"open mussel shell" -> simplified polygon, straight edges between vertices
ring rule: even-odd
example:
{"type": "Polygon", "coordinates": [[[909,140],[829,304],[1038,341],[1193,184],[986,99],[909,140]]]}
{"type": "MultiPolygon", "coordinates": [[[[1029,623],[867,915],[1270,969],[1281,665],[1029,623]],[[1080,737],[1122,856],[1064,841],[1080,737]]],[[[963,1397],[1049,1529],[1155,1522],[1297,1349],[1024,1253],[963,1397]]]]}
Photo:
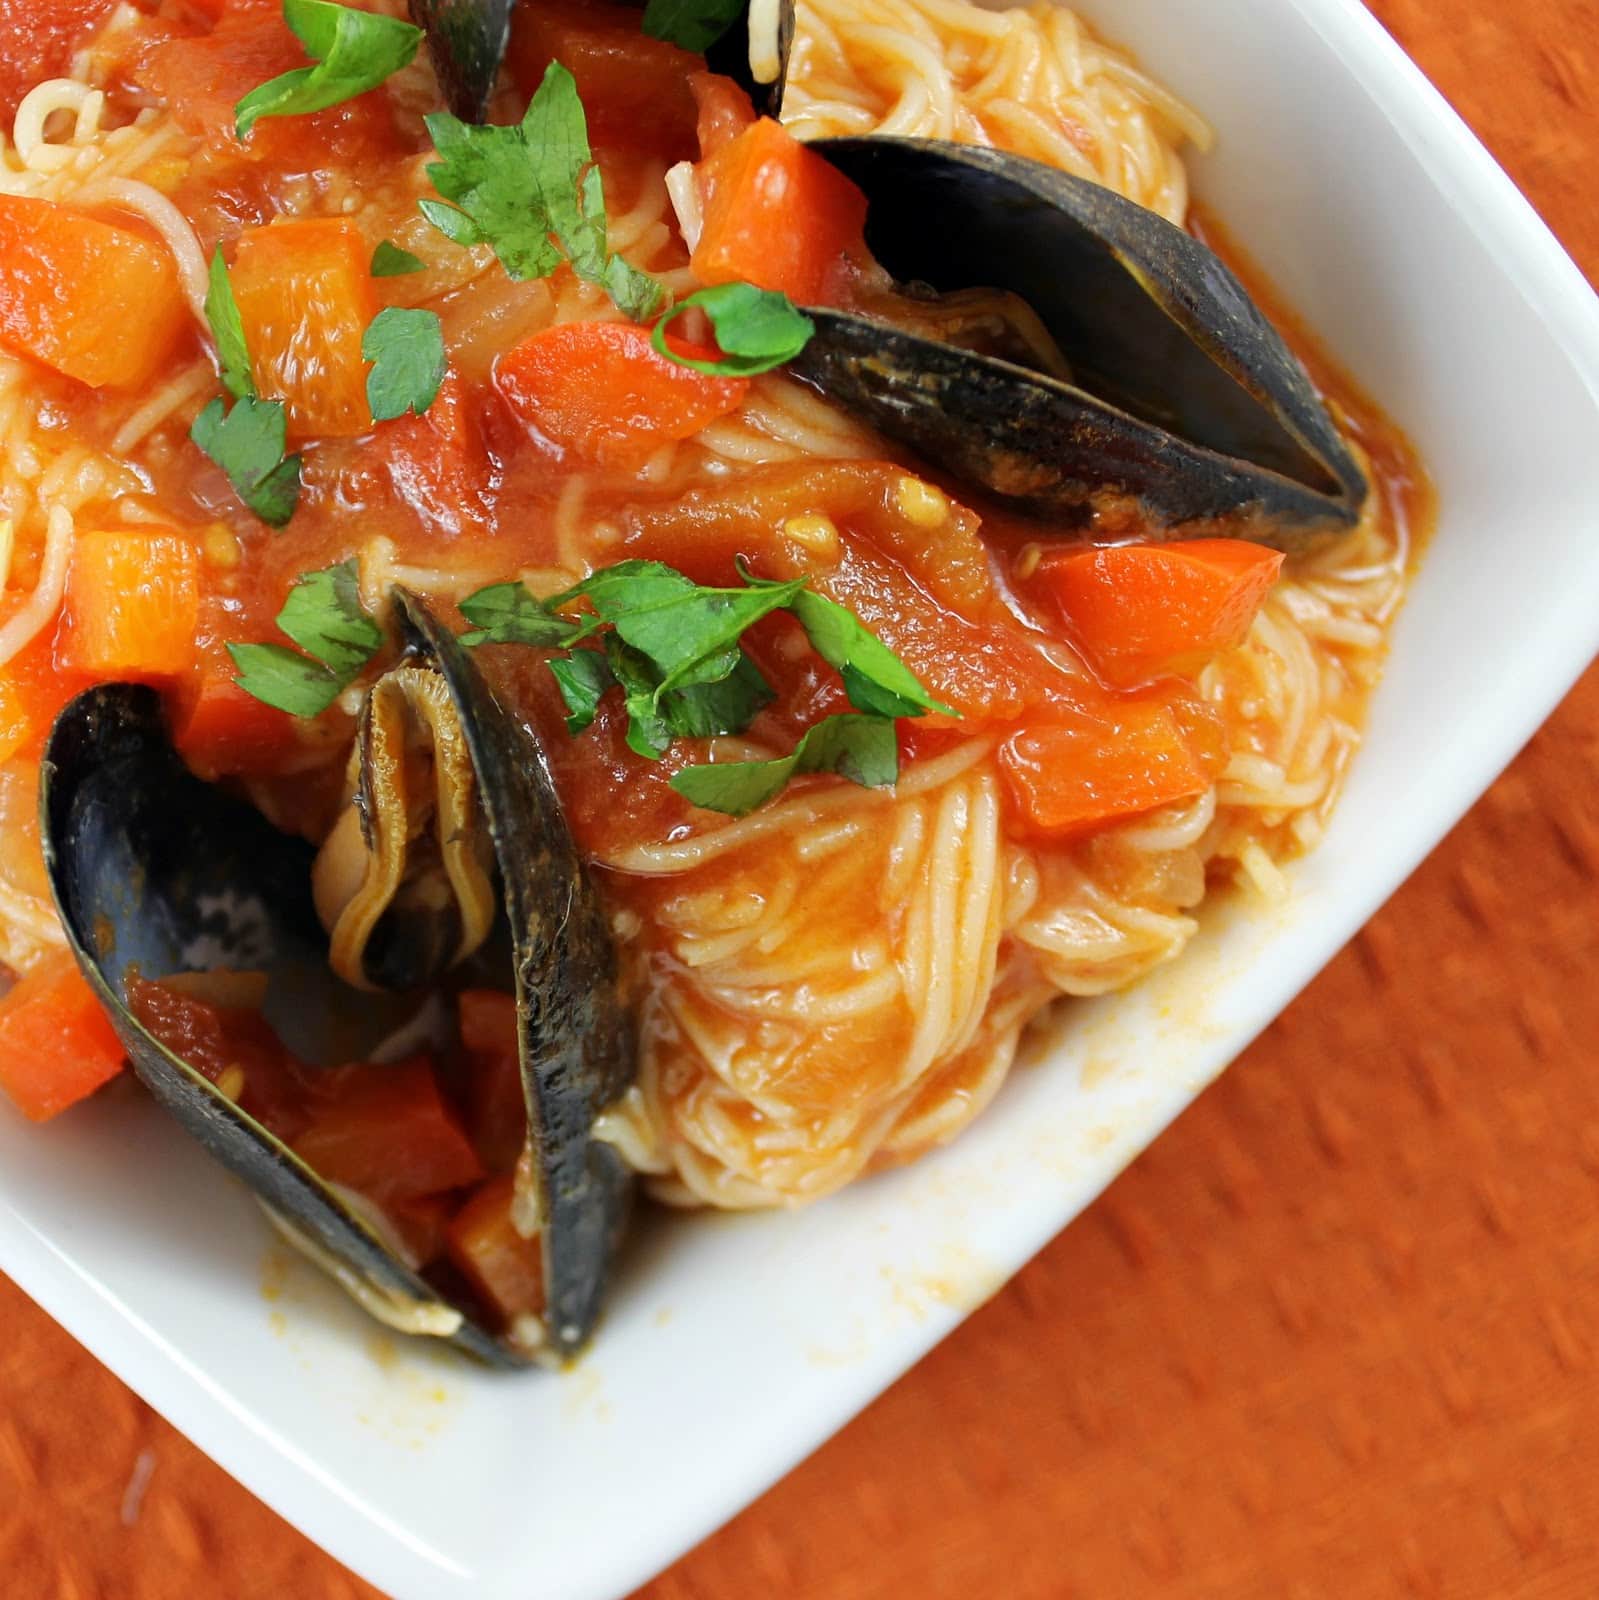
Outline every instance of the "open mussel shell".
{"type": "Polygon", "coordinates": [[[1237,522],[1235,531],[1276,543],[1356,523],[1367,483],[1300,364],[1224,262],[1187,232],[1100,186],[1006,151],[916,139],[866,137],[817,140],[811,145],[862,188],[868,199],[867,243],[881,266],[900,283],[944,293],[983,288],[1014,294],[1035,312],[1067,363],[1071,381],[846,312],[807,308],[818,331],[791,369],[945,470],[1031,512],[1077,523],[1128,504],[1157,528],[1237,522]]]}
{"type": "Polygon", "coordinates": [[[508,45],[514,0],[408,0],[412,20],[425,31],[428,48],[441,89],[452,112],[466,122],[482,122],[508,45]]]}
{"type": "Polygon", "coordinates": [[[480,787],[483,808],[499,867],[514,956],[519,1039],[542,1231],[546,1293],[545,1332],[554,1355],[570,1356],[584,1344],[597,1320],[631,1194],[631,1174],[615,1149],[592,1138],[595,1118],[627,1089],[637,1068],[631,1022],[620,998],[615,951],[606,914],[566,823],[544,755],[533,732],[498,704],[466,649],[413,596],[397,589],[393,598],[404,658],[434,666],[448,685],[480,787]]]}
{"type": "Polygon", "coordinates": [[[379,1234],[289,1149],[142,1027],[126,1004],[126,983],[132,971],[151,978],[221,968],[268,971],[295,1011],[327,1015],[342,999],[325,965],[325,942],[310,899],[311,847],[274,829],[254,809],[192,776],[172,749],[158,695],[146,686],[112,685],[89,690],[68,705],[55,726],[42,768],[42,843],[51,885],[71,946],[146,1088],[189,1132],[250,1187],[286,1231],[375,1315],[402,1331],[431,1334],[495,1365],[522,1365],[524,1357],[477,1325],[396,1256],[379,1234]]]}
{"type": "Polygon", "coordinates": [[[592,1139],[596,1116],[626,1089],[636,1069],[631,1024],[619,995],[616,958],[604,910],[572,840],[536,736],[496,702],[466,650],[409,593],[394,591],[401,660],[370,692],[375,702],[388,703],[398,682],[412,704],[418,675],[433,680],[426,698],[468,756],[476,779],[473,808],[446,826],[488,831],[512,950],[530,1153],[525,1209],[538,1227],[545,1278],[545,1311],[535,1338],[517,1328],[517,1343],[490,1335],[395,1254],[374,1224],[212,1083],[148,1034],[127,1006],[127,979],[223,969],[265,970],[270,976],[268,1016],[293,1049],[295,1021],[366,1015],[388,1003],[344,986],[328,969],[329,948],[313,902],[313,848],[272,828],[253,808],[192,776],[172,747],[157,693],[145,687],[112,684],[73,700],[56,723],[44,761],[41,804],[46,867],[71,946],[144,1083],[190,1132],[249,1185],[288,1234],[375,1315],[401,1330],[441,1336],[483,1360],[505,1365],[575,1354],[595,1327],[630,1198],[632,1177],[617,1151],[592,1139]]]}

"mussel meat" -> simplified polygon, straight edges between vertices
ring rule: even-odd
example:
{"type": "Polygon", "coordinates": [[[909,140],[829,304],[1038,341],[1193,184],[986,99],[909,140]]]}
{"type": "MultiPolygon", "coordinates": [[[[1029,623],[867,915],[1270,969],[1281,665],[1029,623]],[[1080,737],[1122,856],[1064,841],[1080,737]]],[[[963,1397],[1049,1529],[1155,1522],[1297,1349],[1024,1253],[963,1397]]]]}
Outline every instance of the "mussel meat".
{"type": "Polygon", "coordinates": [[[856,312],[807,307],[818,331],[791,370],[939,466],[1029,511],[1075,522],[1130,513],[1159,527],[1192,532],[1225,521],[1231,531],[1278,542],[1354,525],[1367,491],[1365,478],[1316,394],[1308,375],[1229,269],[1205,245],[1155,214],[1097,185],[1006,151],[935,141],[876,136],[817,140],[811,145],[866,192],[868,246],[888,275],[926,295],[991,289],[1021,300],[1048,332],[1070,378],[1056,364],[974,349],[856,312]]]}
{"type": "Polygon", "coordinates": [[[277,831],[252,807],[193,777],[173,750],[156,693],[145,687],[113,684],[85,692],[62,712],[45,755],[41,797],[46,867],[69,940],[143,1082],[179,1121],[257,1194],[277,1223],[371,1312],[404,1331],[431,1334],[500,1366],[576,1353],[594,1328],[630,1195],[630,1175],[617,1153],[591,1138],[596,1116],[626,1088],[635,1066],[630,1023],[622,1005],[606,916],[572,843],[535,736],[495,701],[467,653],[413,596],[393,595],[402,659],[369,693],[355,796],[383,794],[384,820],[408,834],[399,870],[375,849],[357,877],[367,944],[350,939],[363,984],[398,970],[432,974],[483,942],[491,912],[480,896],[495,866],[512,951],[529,1154],[519,1170],[520,1212],[539,1229],[546,1304],[539,1326],[496,1335],[404,1261],[377,1215],[315,1172],[217,1085],[150,1034],[129,1005],[130,982],[221,969],[268,972],[267,1016],[287,1039],[308,1020],[360,1017],[373,1005],[329,972],[329,947],[313,903],[313,847],[277,831]],[[403,768],[426,739],[428,785],[384,790],[374,764],[395,755],[403,768]],[[431,903],[441,885],[467,885],[452,922],[431,903]],[[421,793],[425,818],[407,822],[406,796],[421,793]],[[375,960],[369,946],[385,941],[391,960],[375,960]]]}
{"type": "Polygon", "coordinates": [[[489,936],[496,917],[493,845],[484,819],[476,771],[445,678],[431,667],[402,665],[378,680],[365,699],[351,756],[347,806],[317,858],[312,881],[318,912],[330,935],[330,964],[338,975],[355,987],[400,990],[422,987],[475,953],[489,936]]]}

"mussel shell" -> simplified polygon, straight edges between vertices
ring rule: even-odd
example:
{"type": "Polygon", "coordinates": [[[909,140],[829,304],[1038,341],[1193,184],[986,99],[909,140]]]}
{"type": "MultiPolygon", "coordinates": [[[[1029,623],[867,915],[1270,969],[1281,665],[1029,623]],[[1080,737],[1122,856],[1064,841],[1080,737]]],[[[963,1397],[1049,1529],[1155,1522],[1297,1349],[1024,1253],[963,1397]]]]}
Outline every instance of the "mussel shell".
{"type": "MultiPolygon", "coordinates": [[[[276,982],[292,971],[297,1009],[319,1013],[339,1006],[339,986],[325,968],[326,944],[309,897],[311,848],[271,827],[254,809],[192,776],[171,747],[158,695],[146,686],[112,685],[90,690],[67,705],[54,728],[42,767],[42,841],[50,882],[72,950],[115,1027],[135,1072],[158,1101],[273,1211],[380,1299],[449,1315],[460,1312],[409,1267],[303,1162],[206,1079],[151,1037],[127,1009],[125,984],[132,968],[151,977],[223,967],[271,970],[276,982]]],[[[491,1365],[521,1366],[524,1357],[465,1317],[448,1341],[491,1365]]],[[[343,989],[343,1003],[369,1007],[370,999],[343,989]]]]}
{"type": "Polygon", "coordinates": [[[868,199],[867,244],[894,279],[943,292],[982,287],[1011,291],[1033,308],[1058,344],[1074,376],[1069,384],[1002,360],[905,334],[880,322],[840,311],[816,310],[817,334],[791,369],[942,467],[1032,511],[1078,521],[1110,497],[1132,497],[1159,526],[1242,518],[1257,537],[1277,530],[1283,538],[1354,525],[1367,492],[1366,481],[1300,364],[1224,262],[1189,233],[1098,185],[1010,152],[917,139],[868,137],[817,140],[811,145],[862,188],[868,199]]]}
{"type": "Polygon", "coordinates": [[[437,77],[451,111],[465,122],[482,122],[508,45],[514,0],[408,0],[412,20],[424,30],[437,77]]]}
{"type": "Polygon", "coordinates": [[[393,596],[402,645],[409,654],[435,663],[449,683],[475,769],[501,873],[513,949],[523,1077],[542,1203],[547,1335],[555,1355],[570,1356],[586,1341],[600,1312],[612,1257],[628,1212],[633,1178],[617,1151],[591,1137],[596,1116],[627,1089],[637,1069],[631,1023],[619,995],[616,955],[606,914],[569,831],[545,758],[533,732],[508,713],[491,694],[469,653],[411,594],[396,589],[393,596]]]}
{"type": "Polygon", "coordinates": [[[758,113],[776,118],[780,116],[796,25],[795,0],[753,0],[744,6],[736,22],[704,52],[707,66],[714,72],[728,76],[746,90],[758,113]]]}

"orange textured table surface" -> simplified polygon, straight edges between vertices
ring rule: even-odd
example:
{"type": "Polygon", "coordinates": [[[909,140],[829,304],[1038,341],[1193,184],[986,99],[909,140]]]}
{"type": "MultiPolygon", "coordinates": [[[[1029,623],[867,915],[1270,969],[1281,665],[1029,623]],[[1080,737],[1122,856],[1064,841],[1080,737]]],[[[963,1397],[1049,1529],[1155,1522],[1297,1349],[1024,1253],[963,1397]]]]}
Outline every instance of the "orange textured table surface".
{"type": "MultiPolygon", "coordinates": [[[[640,1594],[639,1600],[963,1600],[998,1588],[1008,1600],[1405,1600],[1594,1600],[1599,1586],[1599,676],[1593,669],[1510,771],[1376,919],[1225,1077],[1095,1206],[907,1378],[777,1488],[640,1594]]],[[[370,1600],[376,1596],[248,1496],[0,1279],[0,1593],[8,1600],[370,1600]]],[[[1520,183],[1592,278],[1599,270],[1599,8],[1595,0],[1380,0],[1374,8],[1520,183]]]]}

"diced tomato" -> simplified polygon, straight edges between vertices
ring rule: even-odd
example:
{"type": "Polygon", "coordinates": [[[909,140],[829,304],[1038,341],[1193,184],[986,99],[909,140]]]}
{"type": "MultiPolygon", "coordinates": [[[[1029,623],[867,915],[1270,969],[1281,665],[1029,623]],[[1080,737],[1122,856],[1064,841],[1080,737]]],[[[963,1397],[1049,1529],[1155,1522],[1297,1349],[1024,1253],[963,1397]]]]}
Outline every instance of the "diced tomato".
{"type": "Polygon", "coordinates": [[[691,491],[669,502],[640,506],[627,513],[624,536],[627,552],[669,561],[706,583],[735,582],[734,561],[740,555],[785,577],[824,569],[839,556],[838,533],[861,539],[900,562],[935,599],[974,618],[997,616],[1003,612],[975,514],[903,468],[888,462],[855,460],[801,461],[773,463],[691,491]]]}
{"type": "Polygon", "coordinates": [[[862,192],[819,154],[807,148],[770,118],[761,118],[698,167],[704,224],[690,263],[695,274],[706,285],[745,280],[767,290],[782,291],[798,304],[820,305],[836,294],[850,255],[862,251],[867,202],[862,192]]]}
{"type": "Polygon", "coordinates": [[[734,80],[718,74],[701,71],[691,74],[689,82],[697,106],[697,139],[702,160],[715,154],[732,142],[757,120],[748,95],[734,80]]]}
{"type": "Polygon", "coordinates": [[[514,995],[498,990],[473,989],[463,991],[458,998],[459,1028],[463,1048],[472,1054],[515,1054],[517,1049],[517,1015],[514,995]]]}
{"type": "Polygon", "coordinates": [[[215,29],[198,37],[176,36],[154,47],[129,66],[133,83],[164,100],[181,127],[204,140],[207,151],[296,171],[314,172],[339,162],[355,166],[393,154],[397,148],[394,115],[382,87],[339,105],[305,116],[260,119],[246,142],[236,139],[234,107],[248,92],[272,78],[308,65],[307,55],[282,18],[281,5],[250,0],[222,0],[215,29]]]}
{"type": "Polygon", "coordinates": [[[43,1123],[86,1096],[121,1071],[125,1053],[101,1005],[69,952],[50,953],[0,999],[0,1086],[29,1120],[43,1123]]]}
{"type": "Polygon", "coordinates": [[[294,1140],[293,1149],[322,1178],[346,1185],[379,1204],[436,1193],[474,1183],[484,1171],[456,1114],[444,1101],[430,1063],[425,1057],[390,1066],[363,1065],[340,1070],[328,1078],[327,1087],[312,1106],[309,1126],[294,1140]]]}
{"type": "Polygon", "coordinates": [[[0,343],[93,387],[139,385],[160,370],[184,330],[189,314],[170,253],[143,234],[51,200],[0,194],[0,343]]]}
{"type": "Polygon", "coordinates": [[[515,8],[506,66],[519,91],[528,98],[537,90],[549,65],[557,60],[571,72],[586,112],[593,144],[642,148],[669,161],[693,157],[697,107],[689,85],[692,74],[703,65],[699,58],[667,42],[644,35],[638,11],[629,6],[580,0],[537,0],[515,8]]]}
{"type": "Polygon", "coordinates": [[[453,1205],[452,1199],[444,1194],[389,1201],[384,1208],[384,1214],[416,1261],[425,1265],[439,1258],[445,1250],[453,1205]]]}
{"type": "Polygon", "coordinates": [[[1241,644],[1278,575],[1284,558],[1279,552],[1239,539],[1201,539],[1193,541],[1060,550],[1046,554],[1028,585],[1047,597],[1065,621],[1070,635],[1102,679],[1117,686],[1134,684],[1162,674],[1195,671],[1213,656],[1241,644]]]}
{"type": "Polygon", "coordinates": [[[1102,703],[1070,709],[1057,704],[1048,720],[1027,724],[1002,743],[998,756],[1012,796],[1026,824],[1042,832],[1066,835],[1201,795],[1210,786],[1211,774],[1186,738],[1170,706],[1158,700],[1106,697],[1102,703]]]}
{"type": "Polygon", "coordinates": [[[853,546],[836,568],[813,578],[816,589],[849,609],[905,662],[934,697],[962,714],[968,729],[987,723],[1012,721],[1050,702],[1054,696],[1074,693],[1075,681],[1045,655],[1037,643],[1013,623],[973,620],[936,602],[898,563],[881,557],[868,546],[853,546]]]}
{"type": "Polygon", "coordinates": [[[58,666],[55,648],[56,625],[50,625],[0,669],[0,761],[19,754],[36,756],[42,749],[57,716],[67,703],[94,681],[86,674],[58,666]]]}
{"type": "MultiPolygon", "coordinates": [[[[518,418],[556,446],[591,459],[620,464],[641,460],[664,443],[692,436],[707,424],[735,409],[744,399],[750,380],[708,375],[673,362],[655,350],[648,330],[630,323],[582,321],[556,325],[523,342],[500,359],[495,372],[500,391],[518,418]]],[[[674,348],[702,359],[713,359],[714,353],[673,340],[674,348]]]]}
{"type": "Polygon", "coordinates": [[[484,491],[492,472],[482,431],[462,380],[452,375],[445,379],[432,405],[420,417],[412,412],[377,425],[371,447],[382,459],[395,494],[435,531],[453,535],[483,526],[487,513],[484,491]]]}
{"type": "Polygon", "coordinates": [[[178,533],[141,530],[87,531],[76,536],[68,582],[66,611],[59,642],[59,658],[64,666],[105,679],[161,680],[182,674],[194,666],[200,601],[198,556],[193,543],[178,533]]]}
{"type": "Polygon", "coordinates": [[[23,0],[0,9],[0,112],[8,128],[17,104],[31,87],[67,72],[75,48],[107,17],[118,0],[23,0]]]}
{"type": "Polygon", "coordinates": [[[524,1239],[513,1226],[514,1183],[510,1174],[485,1183],[450,1224],[447,1243],[449,1257],[491,1309],[507,1322],[517,1316],[542,1311],[545,1296],[541,1245],[538,1239],[524,1239]]]}
{"type": "Polygon", "coordinates": [[[287,402],[289,434],[295,438],[353,436],[373,427],[365,391],[367,364],[361,353],[362,338],[376,311],[368,269],[370,250],[357,226],[342,219],[305,219],[245,230],[239,239],[231,274],[257,386],[264,397],[282,399],[287,402]]]}
{"type": "Polygon", "coordinates": [[[259,974],[205,974],[203,983],[189,976],[150,980],[134,974],[126,982],[127,1005],[147,1031],[203,1076],[223,1087],[244,1111],[282,1139],[293,1139],[306,1124],[305,1091],[299,1066],[290,1057],[258,1008],[259,974]]]}
{"type": "Polygon", "coordinates": [[[459,997],[460,1034],[468,1068],[468,1120],[477,1150],[491,1173],[511,1170],[527,1141],[528,1123],[518,1046],[518,1030],[515,998],[507,993],[488,990],[466,990],[459,997]]]}
{"type": "Polygon", "coordinates": [[[281,770],[285,757],[299,747],[295,719],[240,689],[230,658],[207,659],[178,698],[173,715],[174,743],[188,765],[202,777],[270,775],[281,770]]]}

